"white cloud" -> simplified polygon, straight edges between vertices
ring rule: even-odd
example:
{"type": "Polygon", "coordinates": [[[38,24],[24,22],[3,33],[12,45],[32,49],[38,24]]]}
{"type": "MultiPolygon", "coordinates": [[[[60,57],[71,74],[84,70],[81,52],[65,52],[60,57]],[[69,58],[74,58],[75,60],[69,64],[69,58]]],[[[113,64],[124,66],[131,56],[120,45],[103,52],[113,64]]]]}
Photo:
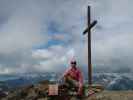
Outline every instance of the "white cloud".
{"type": "Polygon", "coordinates": [[[42,50],[38,50],[34,51],[32,55],[34,57],[32,58],[40,59],[38,58],[46,60],[53,57],[54,56],[53,52],[50,52],[50,51],[46,49],[47,50],[44,49],[42,50]]]}
{"type": "MultiPolygon", "coordinates": [[[[28,2],[24,1],[23,3],[20,3],[16,1],[15,4],[19,5],[15,11],[9,16],[8,15],[8,20],[3,24],[0,30],[1,37],[0,38],[0,53],[11,53],[15,51],[15,52],[22,49],[27,49],[32,48],[32,47],[42,43],[43,41],[43,43],[47,42],[48,37],[47,34],[41,34],[42,25],[44,13],[43,15],[40,11],[42,8],[37,5],[34,4],[34,2],[28,2]]],[[[5,4],[4,2],[5,6],[7,6],[10,4],[5,4]]],[[[11,10],[9,9],[8,9],[9,11],[11,10]]],[[[44,25],[43,28],[45,28],[44,25]]],[[[14,6],[13,4],[12,6],[14,6]]]]}

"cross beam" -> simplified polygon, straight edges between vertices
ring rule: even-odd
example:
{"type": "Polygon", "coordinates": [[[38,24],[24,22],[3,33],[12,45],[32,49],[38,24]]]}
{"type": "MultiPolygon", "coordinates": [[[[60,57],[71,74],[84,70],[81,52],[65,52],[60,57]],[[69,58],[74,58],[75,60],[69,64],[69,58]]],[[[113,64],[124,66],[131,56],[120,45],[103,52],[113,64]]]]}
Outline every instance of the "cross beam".
{"type": "Polygon", "coordinates": [[[91,30],[97,23],[97,21],[96,20],[91,23],[91,17],[90,6],[88,6],[88,21],[87,25],[88,27],[84,30],[83,34],[84,36],[87,32],[88,34],[88,82],[90,86],[92,83],[92,70],[91,57],[91,30]]]}

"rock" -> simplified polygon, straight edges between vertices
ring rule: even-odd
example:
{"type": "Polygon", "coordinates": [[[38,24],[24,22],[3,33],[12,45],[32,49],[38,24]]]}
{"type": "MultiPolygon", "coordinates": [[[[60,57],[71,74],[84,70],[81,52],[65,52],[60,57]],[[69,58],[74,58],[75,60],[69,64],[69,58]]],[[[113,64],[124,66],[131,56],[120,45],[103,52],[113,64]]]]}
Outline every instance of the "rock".
{"type": "Polygon", "coordinates": [[[7,96],[8,95],[4,92],[0,91],[0,99],[7,96]]]}
{"type": "Polygon", "coordinates": [[[58,96],[48,97],[47,93],[48,91],[48,85],[49,85],[48,81],[42,81],[35,85],[31,85],[24,87],[22,87],[9,93],[9,95],[8,96],[1,99],[0,100],[65,100],[64,98],[68,98],[67,100],[133,100],[133,91],[107,91],[99,92],[94,94],[89,97],[81,97],[81,98],[74,96],[58,96]]]}

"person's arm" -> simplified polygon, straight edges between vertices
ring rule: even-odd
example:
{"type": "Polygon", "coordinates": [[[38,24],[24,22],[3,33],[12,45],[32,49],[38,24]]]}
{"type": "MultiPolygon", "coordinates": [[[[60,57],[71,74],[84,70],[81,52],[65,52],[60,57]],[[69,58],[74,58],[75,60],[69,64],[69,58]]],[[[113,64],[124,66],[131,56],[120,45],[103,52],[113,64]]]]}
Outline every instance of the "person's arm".
{"type": "Polygon", "coordinates": [[[83,85],[83,76],[81,71],[79,71],[79,84],[78,95],[82,95],[83,85]]]}
{"type": "Polygon", "coordinates": [[[64,72],[63,77],[64,77],[69,73],[69,69],[68,69],[64,72]]]}
{"type": "Polygon", "coordinates": [[[63,74],[61,77],[65,79],[65,77],[69,74],[70,68],[68,68],[63,74]]]}

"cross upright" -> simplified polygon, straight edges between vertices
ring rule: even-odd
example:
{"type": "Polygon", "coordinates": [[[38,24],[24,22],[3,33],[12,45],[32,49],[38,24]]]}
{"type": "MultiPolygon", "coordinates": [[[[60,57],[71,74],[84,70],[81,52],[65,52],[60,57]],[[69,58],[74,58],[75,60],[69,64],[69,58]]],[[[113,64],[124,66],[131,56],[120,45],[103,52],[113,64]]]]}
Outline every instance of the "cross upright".
{"type": "Polygon", "coordinates": [[[90,6],[88,6],[88,14],[87,18],[88,16],[88,21],[87,25],[88,27],[84,30],[83,34],[84,36],[87,32],[88,34],[88,81],[89,85],[92,85],[92,70],[91,57],[91,30],[97,23],[97,22],[95,19],[91,24],[91,17],[90,6]]]}

